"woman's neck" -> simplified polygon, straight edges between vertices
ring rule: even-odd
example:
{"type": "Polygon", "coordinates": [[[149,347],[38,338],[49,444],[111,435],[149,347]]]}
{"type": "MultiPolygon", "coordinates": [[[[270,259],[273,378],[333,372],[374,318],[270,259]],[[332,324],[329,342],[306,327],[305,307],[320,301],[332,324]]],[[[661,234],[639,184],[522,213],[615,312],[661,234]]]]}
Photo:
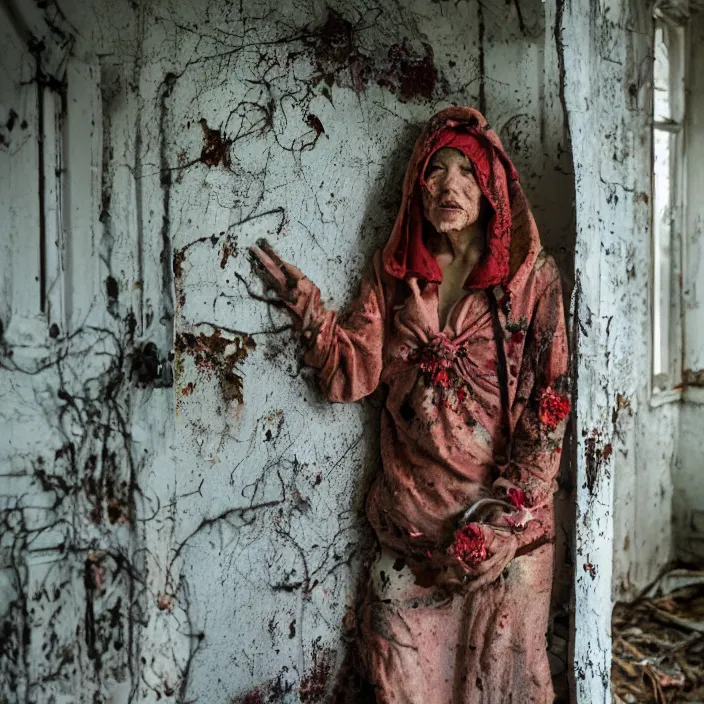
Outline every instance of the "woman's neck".
{"type": "Polygon", "coordinates": [[[485,248],[485,232],[478,223],[461,231],[453,231],[445,233],[438,233],[438,248],[435,255],[447,264],[452,263],[453,267],[476,263],[483,253],[485,248]]]}

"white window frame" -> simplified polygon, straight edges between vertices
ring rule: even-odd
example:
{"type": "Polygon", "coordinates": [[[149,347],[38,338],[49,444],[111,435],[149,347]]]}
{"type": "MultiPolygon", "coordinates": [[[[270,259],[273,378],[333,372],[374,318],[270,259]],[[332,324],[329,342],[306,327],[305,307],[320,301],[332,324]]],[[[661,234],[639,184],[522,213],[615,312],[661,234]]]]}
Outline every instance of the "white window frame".
{"type": "Polygon", "coordinates": [[[687,373],[688,368],[701,369],[703,352],[701,344],[704,315],[697,303],[701,297],[704,266],[698,246],[694,243],[699,221],[704,214],[704,204],[700,194],[702,179],[699,165],[704,154],[704,131],[702,127],[704,116],[704,83],[697,69],[704,56],[702,41],[704,37],[704,7],[690,15],[687,48],[687,67],[686,84],[688,143],[687,151],[689,155],[687,188],[690,206],[686,212],[683,260],[683,299],[684,309],[683,328],[683,401],[687,403],[704,404],[704,386],[690,384],[687,373]],[[696,248],[690,253],[689,248],[692,244],[696,248]]]}
{"type": "Polygon", "coordinates": [[[683,333],[681,284],[683,237],[686,201],[685,102],[685,87],[688,40],[687,25],[674,20],[662,11],[655,10],[653,25],[653,85],[651,119],[651,260],[649,309],[650,317],[650,365],[649,394],[651,406],[681,400],[682,352],[683,333]],[[667,242],[660,241],[658,236],[662,234],[656,221],[655,141],[658,134],[674,135],[670,156],[670,225],[667,242]],[[671,104],[670,119],[655,120],[655,82],[654,77],[656,32],[661,26],[675,41],[669,53],[670,69],[669,91],[671,104]],[[661,276],[659,251],[669,252],[666,276],[661,276]],[[665,358],[664,369],[657,367],[658,348],[665,358]],[[667,320],[664,328],[658,323],[666,314],[667,320]],[[666,286],[669,291],[662,293],[661,286],[666,286]]]}

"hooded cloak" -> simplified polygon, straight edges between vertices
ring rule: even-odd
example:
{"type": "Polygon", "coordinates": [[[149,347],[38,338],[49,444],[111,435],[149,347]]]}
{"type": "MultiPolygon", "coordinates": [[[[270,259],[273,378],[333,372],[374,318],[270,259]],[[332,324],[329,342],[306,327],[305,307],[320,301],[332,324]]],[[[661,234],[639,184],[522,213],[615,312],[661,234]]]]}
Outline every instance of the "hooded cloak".
{"type": "Polygon", "coordinates": [[[387,391],[381,426],[382,469],[367,495],[367,515],[381,545],[362,612],[362,653],[379,702],[414,704],[499,704],[503,702],[553,702],[545,639],[552,579],[552,545],[555,529],[552,503],[569,406],[566,337],[560,276],[554,261],[541,247],[538,231],[513,166],[496,135],[479,111],[455,106],[438,113],[426,125],[416,143],[403,184],[401,206],[387,245],[376,254],[355,301],[343,319],[322,305],[318,289],[305,277],[297,282],[290,306],[310,343],[304,361],[317,369],[322,388],[332,402],[358,401],[382,384],[387,391]],[[460,150],[471,160],[479,186],[490,208],[485,252],[465,283],[466,295],[453,305],[441,327],[438,313],[438,287],[443,274],[427,244],[421,197],[426,166],[433,153],[446,146],[460,150]],[[499,497],[521,506],[519,522],[504,518],[483,526],[488,548],[475,551],[491,568],[459,590],[421,582],[408,565],[422,555],[447,554],[461,513],[480,499],[499,497]]]}

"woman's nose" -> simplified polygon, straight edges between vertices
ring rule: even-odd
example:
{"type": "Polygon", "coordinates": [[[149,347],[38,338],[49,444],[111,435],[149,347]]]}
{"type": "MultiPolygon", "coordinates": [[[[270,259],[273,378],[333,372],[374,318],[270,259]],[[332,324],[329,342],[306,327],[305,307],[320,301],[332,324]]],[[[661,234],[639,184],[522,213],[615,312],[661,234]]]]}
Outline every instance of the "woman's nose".
{"type": "Polygon", "coordinates": [[[459,173],[451,168],[445,173],[444,178],[442,184],[442,191],[455,190],[459,182],[459,173]]]}

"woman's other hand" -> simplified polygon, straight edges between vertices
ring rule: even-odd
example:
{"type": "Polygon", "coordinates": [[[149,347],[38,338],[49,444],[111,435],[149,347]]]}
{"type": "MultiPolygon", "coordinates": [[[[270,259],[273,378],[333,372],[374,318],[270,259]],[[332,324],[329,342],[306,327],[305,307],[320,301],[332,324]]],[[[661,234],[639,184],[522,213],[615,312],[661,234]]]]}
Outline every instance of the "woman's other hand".
{"type": "Polygon", "coordinates": [[[487,524],[479,524],[485,537],[488,558],[465,571],[465,578],[467,582],[467,588],[470,592],[475,591],[481,587],[494,581],[499,577],[507,565],[514,557],[517,546],[517,539],[510,531],[501,529],[487,524]]]}
{"type": "Polygon", "coordinates": [[[510,531],[502,529],[486,523],[473,524],[481,533],[486,552],[486,558],[474,564],[469,564],[458,558],[457,569],[461,575],[468,591],[475,591],[481,587],[492,582],[498,578],[508,563],[513,559],[517,545],[517,541],[510,531]]]}
{"type": "Polygon", "coordinates": [[[514,557],[517,545],[517,538],[508,530],[504,530],[485,523],[472,523],[479,533],[484,554],[482,559],[471,564],[464,560],[452,549],[433,551],[427,559],[417,560],[407,559],[409,566],[416,576],[416,583],[422,587],[443,586],[453,589],[460,589],[466,593],[470,593],[496,580],[501,574],[506,566],[514,557]]]}

